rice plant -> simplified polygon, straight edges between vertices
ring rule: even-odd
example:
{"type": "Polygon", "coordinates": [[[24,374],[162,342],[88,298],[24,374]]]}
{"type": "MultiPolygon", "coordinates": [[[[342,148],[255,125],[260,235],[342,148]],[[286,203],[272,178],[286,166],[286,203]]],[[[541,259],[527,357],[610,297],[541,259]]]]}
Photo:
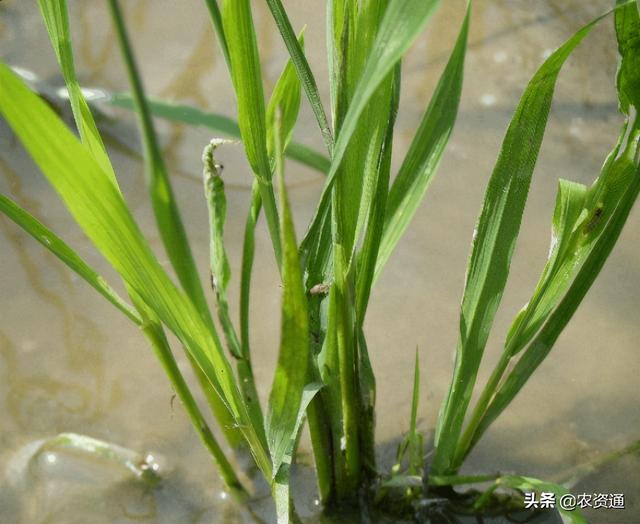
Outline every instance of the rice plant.
{"type": "MultiPolygon", "coordinates": [[[[480,513],[493,503],[512,505],[522,490],[565,491],[562,486],[519,476],[459,476],[459,470],[472,449],[548,355],[598,275],[616,243],[640,190],[640,124],[636,116],[640,98],[640,2],[619,0],[613,10],[580,29],[544,61],[525,90],[509,126],[487,190],[474,234],[460,313],[460,331],[453,378],[438,419],[433,448],[425,461],[424,437],[417,429],[419,366],[417,356],[411,424],[391,472],[381,472],[376,463],[375,422],[376,381],[368,353],[364,323],[373,286],[423,200],[441,160],[456,120],[463,81],[471,1],[446,65],[398,173],[391,173],[395,121],[400,99],[402,58],[438,8],[439,0],[327,0],[327,47],[331,108],[324,107],[318,92],[318,83],[306,59],[304,33],[296,34],[281,0],[266,0],[290,57],[268,101],[265,96],[250,0],[205,0],[237,96],[237,121],[198,109],[147,99],[118,0],[107,0],[130,81],[131,94],[116,95],[110,103],[136,109],[143,144],[149,197],[173,273],[164,270],[132,216],[76,75],[66,0],[37,0],[67,86],[79,138],[4,64],[0,64],[0,112],[82,229],[122,279],[128,298],[122,297],[63,240],[10,199],[0,194],[0,210],[73,270],[143,331],[227,488],[240,500],[247,501],[252,491],[218,441],[221,436],[237,453],[246,450],[273,492],[279,524],[297,519],[288,484],[301,429],[307,422],[312,443],[319,496],[325,508],[385,506],[405,515],[416,500],[451,498],[455,488],[485,483],[483,491],[457,502],[463,512],[480,513]],[[550,255],[527,305],[515,315],[499,361],[474,406],[470,404],[488,338],[506,284],[531,181],[545,131],[557,78],[568,58],[597,23],[613,18],[621,58],[616,83],[624,125],[595,182],[589,187],[567,180],[559,180],[550,255]],[[253,175],[250,210],[246,222],[240,278],[239,322],[235,322],[227,297],[231,274],[224,243],[226,204],[224,180],[215,155],[224,138],[203,145],[203,185],[209,215],[210,279],[198,274],[154,128],[153,116],[211,128],[213,132],[241,140],[253,175]],[[256,229],[263,214],[282,281],[281,341],[274,379],[266,405],[258,397],[252,365],[250,298],[256,229]],[[326,181],[314,215],[301,242],[296,240],[285,182],[285,156],[325,173],[326,181]],[[303,96],[313,111],[326,151],[320,153],[292,140],[303,96]],[[165,330],[176,336],[195,372],[197,384],[187,383],[177,364],[165,330]],[[215,317],[209,309],[205,281],[210,281],[216,306],[215,317]],[[199,386],[208,402],[205,413],[191,392],[199,386]],[[499,499],[497,489],[513,491],[514,497],[499,499]],[[218,429],[208,427],[212,415],[218,429]]],[[[585,522],[578,512],[569,513],[574,522],[585,522]]]]}

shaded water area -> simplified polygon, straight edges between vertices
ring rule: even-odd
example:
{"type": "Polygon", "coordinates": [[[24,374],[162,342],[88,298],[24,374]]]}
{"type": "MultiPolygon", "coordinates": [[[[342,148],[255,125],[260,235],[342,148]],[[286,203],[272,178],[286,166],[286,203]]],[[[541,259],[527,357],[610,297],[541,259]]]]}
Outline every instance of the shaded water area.
{"type": "MultiPolygon", "coordinates": [[[[222,490],[213,468],[144,339],[131,324],[13,224],[0,217],[0,523],[219,523],[252,522],[250,513],[237,509],[222,490]],[[27,471],[20,467],[32,442],[71,430],[155,455],[165,480],[153,490],[133,481],[126,471],[70,453],[43,454],[27,471]]],[[[483,0],[475,6],[460,117],[444,161],[421,210],[386,268],[373,294],[366,330],[378,383],[378,438],[381,464],[388,465],[408,420],[414,349],[419,346],[423,367],[420,426],[430,436],[452,370],[460,300],[472,231],[506,125],[529,78],[548,53],[588,20],[611,6],[607,0],[587,3],[576,0],[483,0]]],[[[474,451],[464,471],[479,473],[502,471],[549,479],[640,438],[640,418],[638,385],[640,325],[640,209],[636,209],[601,277],[541,369],[474,451]]],[[[591,184],[615,141],[620,123],[612,80],[617,62],[610,18],[594,31],[563,71],[540,160],[534,178],[509,283],[479,379],[485,380],[498,356],[510,321],[532,292],[548,252],[551,219],[558,177],[591,184]]],[[[190,103],[232,116],[235,101],[202,1],[130,0],[123,2],[150,95],[190,103]]],[[[456,36],[464,8],[463,1],[447,0],[407,58],[394,161],[399,166],[456,36]]],[[[11,196],[56,231],[113,283],[118,281],[73,222],[4,123],[0,121],[0,191],[11,196]]],[[[203,277],[207,273],[208,247],[206,213],[200,180],[200,155],[211,133],[159,122],[163,145],[203,277]]],[[[79,74],[83,85],[118,91],[128,87],[104,1],[69,0],[79,74]]],[[[34,72],[50,87],[62,84],[35,1],[5,0],[0,5],[0,57],[7,62],[34,72]]],[[[252,312],[257,381],[264,399],[271,380],[278,341],[280,286],[265,226],[258,231],[252,312]]],[[[146,193],[133,115],[105,110],[100,122],[126,197],[157,252],[162,253],[146,193]]],[[[593,524],[637,523],[640,516],[640,458],[627,457],[586,477],[574,489],[575,493],[625,493],[627,510],[590,510],[586,515],[593,524]]],[[[220,149],[229,200],[227,244],[236,277],[252,178],[238,144],[220,149]]],[[[307,50],[324,98],[328,98],[324,52],[324,1],[286,1],[296,28],[308,23],[307,50]]],[[[297,227],[301,233],[309,220],[323,184],[323,177],[291,162],[287,172],[297,227]]],[[[272,87],[287,56],[264,2],[254,2],[266,83],[272,87]]],[[[295,480],[299,512],[306,518],[318,513],[313,476],[302,466],[295,480]]],[[[305,105],[296,134],[298,140],[321,149],[322,143],[309,110],[305,105]]],[[[266,489],[253,510],[268,521],[272,515],[266,489]]],[[[301,462],[312,462],[306,435],[302,442],[301,462]]],[[[231,301],[237,305],[238,278],[233,279],[231,301]]]]}

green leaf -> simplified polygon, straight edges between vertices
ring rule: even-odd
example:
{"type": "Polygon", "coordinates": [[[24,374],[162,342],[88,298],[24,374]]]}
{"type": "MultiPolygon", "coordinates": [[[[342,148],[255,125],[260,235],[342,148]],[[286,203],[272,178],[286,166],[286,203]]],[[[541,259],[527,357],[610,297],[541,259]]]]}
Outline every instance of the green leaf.
{"type": "Polygon", "coordinates": [[[456,453],[455,464],[461,464],[471,448],[478,422],[482,417],[514,355],[522,349],[543,323],[574,276],[574,269],[583,259],[582,255],[586,251],[573,241],[576,222],[581,216],[586,215],[583,211],[587,197],[587,188],[580,184],[560,180],[553,222],[551,246],[547,263],[532,298],[517,315],[508,333],[503,354],[485,387],[475,407],[470,421],[461,439],[456,453]]]}
{"type": "MultiPolygon", "coordinates": [[[[135,60],[118,0],[109,0],[109,6],[133,93],[134,104],[139,121],[139,126],[144,147],[145,176],[158,229],[171,264],[183,288],[209,328],[216,347],[221,345],[213,325],[208,305],[177,204],[155,131],[146,98],[142,81],[135,60]]],[[[239,443],[237,428],[230,424],[228,411],[212,389],[213,384],[208,383],[211,379],[204,376],[191,355],[190,359],[208,401],[230,444],[236,447],[239,443]]]]}
{"type": "Polygon", "coordinates": [[[511,328],[507,338],[505,351],[512,356],[521,351],[536,333],[567,290],[577,272],[592,251],[606,224],[619,203],[622,196],[631,183],[635,173],[633,158],[638,148],[633,139],[619,158],[614,158],[620,149],[618,145],[611,154],[612,160],[606,163],[596,182],[588,189],[583,185],[561,180],[553,223],[552,244],[549,258],[535,292],[525,308],[521,311],[511,328]]]}
{"type": "Polygon", "coordinates": [[[68,209],[86,234],[126,282],[174,333],[187,349],[233,415],[251,448],[257,463],[267,477],[271,474],[270,465],[262,442],[249,423],[249,416],[233,378],[230,366],[211,328],[207,326],[195,307],[185,294],[176,288],[155,257],[141,233],[123,199],[106,173],[49,107],[25,86],[4,64],[0,64],[0,111],[43,173],[59,194],[68,209]]]}
{"type": "Polygon", "coordinates": [[[193,426],[201,441],[212,457],[224,482],[236,499],[241,500],[246,500],[248,495],[221,447],[210,428],[187,384],[174,357],[169,343],[159,320],[151,310],[132,292],[134,302],[144,318],[142,330],[153,349],[171,383],[193,426]]]}
{"type": "Polygon", "coordinates": [[[392,108],[388,125],[386,138],[382,147],[380,160],[378,164],[377,187],[375,193],[368,204],[369,208],[362,248],[358,254],[357,280],[356,287],[356,313],[359,326],[363,325],[373,284],[375,280],[375,270],[380,254],[380,249],[383,238],[385,216],[387,208],[393,146],[393,135],[400,101],[401,87],[401,64],[397,64],[396,69],[392,97],[392,108]]]}
{"type": "Polygon", "coordinates": [[[290,447],[291,440],[295,438],[298,415],[307,376],[310,345],[306,297],[294,228],[285,183],[282,150],[281,122],[276,118],[274,134],[275,139],[276,167],[280,192],[280,227],[283,258],[282,273],[283,289],[282,306],[281,339],[278,361],[269,399],[269,406],[265,425],[272,459],[274,479],[278,473],[290,447]]]}
{"type": "Polygon", "coordinates": [[[232,76],[238,107],[238,121],[247,158],[260,185],[262,201],[274,250],[274,254],[279,267],[281,263],[281,252],[278,213],[271,181],[272,174],[267,149],[267,139],[265,105],[260,63],[255,30],[249,0],[223,0],[222,9],[222,21],[229,48],[232,76]]]}
{"type": "Polygon", "coordinates": [[[615,26],[619,49],[619,53],[622,58],[618,69],[617,86],[620,103],[620,108],[623,113],[628,115],[630,107],[640,108],[640,14],[640,3],[632,3],[622,0],[617,0],[618,8],[615,13],[615,26]]]}
{"type": "Polygon", "coordinates": [[[417,424],[417,416],[419,404],[420,384],[420,365],[418,349],[416,348],[414,371],[413,392],[411,410],[411,416],[409,430],[406,436],[400,444],[398,448],[396,459],[396,463],[391,472],[400,472],[404,459],[407,458],[408,466],[406,473],[411,476],[417,476],[422,480],[421,474],[424,467],[424,444],[422,434],[418,431],[417,424]]]}
{"type": "Polygon", "coordinates": [[[144,147],[145,169],[146,180],[157,225],[167,254],[181,284],[205,320],[210,321],[210,313],[183,223],[182,222],[165,163],[160,149],[147,102],[142,81],[136,63],[118,0],[109,0],[109,5],[132,90],[144,147]]]}
{"type": "MultiPolygon", "coordinates": [[[[344,156],[340,170],[336,175],[335,192],[336,205],[334,239],[342,244],[350,266],[358,246],[361,233],[370,222],[373,213],[383,214],[387,198],[374,202],[374,198],[379,194],[388,192],[390,166],[386,157],[392,153],[393,131],[398,108],[401,77],[401,65],[399,61],[370,97],[362,113],[344,156]]],[[[336,121],[341,123],[352,104],[356,89],[370,54],[374,48],[387,2],[383,1],[351,3],[352,14],[345,21],[345,34],[341,36],[343,80],[337,91],[341,99],[336,121]]],[[[377,245],[371,245],[371,255],[377,249],[377,245]]],[[[376,223],[372,229],[379,229],[376,223]]]]}
{"type": "Polygon", "coordinates": [[[278,524],[287,524],[293,520],[295,522],[295,515],[290,494],[290,466],[292,463],[295,452],[295,448],[303,425],[305,413],[309,405],[322,386],[321,384],[313,383],[306,386],[303,391],[300,405],[298,410],[295,427],[291,435],[289,445],[274,479],[272,489],[273,496],[276,506],[277,520],[278,524]]]}
{"type": "MultiPolygon", "coordinates": [[[[243,245],[240,306],[241,339],[238,358],[238,372],[246,402],[249,406],[255,425],[264,433],[264,425],[252,368],[249,329],[250,287],[255,248],[255,229],[262,205],[259,184],[254,180],[250,208],[245,227],[245,233],[243,245]]],[[[289,143],[298,117],[300,104],[301,92],[300,84],[290,59],[286,65],[274,89],[267,110],[267,118],[268,132],[267,139],[270,161],[275,165],[276,149],[276,138],[273,131],[277,118],[281,118],[280,123],[282,127],[283,143],[285,149],[289,143]]],[[[299,41],[304,42],[302,34],[299,41]]]]}
{"type": "Polygon", "coordinates": [[[471,9],[470,3],[456,43],[445,69],[442,74],[427,110],[389,193],[385,218],[384,232],[376,266],[376,279],[381,272],[385,264],[416,213],[437,170],[457,117],[463,81],[464,65],[471,9]]]}
{"type": "Polygon", "coordinates": [[[331,166],[319,205],[303,244],[306,252],[320,239],[322,225],[331,203],[331,188],[353,135],[357,128],[360,116],[378,87],[397,64],[424,27],[438,4],[440,0],[396,0],[389,3],[381,23],[372,49],[370,53],[336,140],[331,166]]]}
{"type": "Polygon", "coordinates": [[[455,475],[445,476],[429,475],[429,485],[434,486],[456,486],[483,483],[495,480],[501,476],[500,474],[491,474],[487,475],[455,475]]]}
{"type": "MultiPolygon", "coordinates": [[[[217,133],[221,133],[231,138],[242,139],[237,121],[219,114],[206,112],[196,107],[149,98],[148,102],[150,110],[154,116],[174,122],[207,128],[217,133]]],[[[331,165],[328,158],[307,146],[295,141],[291,141],[286,148],[285,154],[289,158],[322,173],[326,173],[331,165]]],[[[107,98],[107,104],[131,110],[134,106],[131,96],[125,93],[116,93],[107,98]]]]}
{"type": "Polygon", "coordinates": [[[379,27],[372,49],[370,53],[341,127],[336,144],[332,166],[332,172],[339,167],[343,155],[354,132],[357,128],[359,118],[365,108],[367,103],[378,87],[392,70],[405,53],[422,30],[440,1],[435,0],[397,0],[389,3],[379,27]]]}
{"type": "MultiPolygon", "coordinates": [[[[560,179],[556,204],[553,218],[551,246],[548,260],[532,298],[517,316],[507,336],[505,351],[513,355],[523,348],[544,321],[569,283],[574,274],[573,270],[582,260],[581,254],[585,252],[586,245],[578,246],[572,241],[575,236],[577,223],[580,217],[587,218],[585,210],[588,189],[583,185],[560,179]]],[[[586,223],[592,223],[598,210],[594,210],[591,218],[586,223]]]]}
{"type": "MultiPolygon", "coordinates": [[[[273,131],[275,124],[276,116],[280,115],[283,127],[284,145],[287,151],[299,113],[301,88],[291,61],[289,60],[276,84],[267,108],[267,121],[269,128],[267,137],[270,160],[275,164],[275,137],[273,131]]],[[[255,181],[252,188],[252,194],[250,208],[246,222],[243,246],[240,306],[241,337],[242,355],[246,360],[250,360],[249,327],[249,312],[250,286],[255,250],[255,230],[262,205],[259,185],[255,181]]],[[[304,43],[302,35],[299,42],[304,43]]],[[[236,134],[239,138],[239,129],[236,134]]]]}
{"type": "Polygon", "coordinates": [[[352,302],[351,291],[348,282],[347,267],[347,256],[341,244],[334,244],[334,268],[335,280],[331,288],[330,300],[335,301],[335,308],[330,313],[333,318],[338,362],[337,377],[339,385],[339,396],[342,408],[342,428],[343,434],[340,440],[340,454],[343,458],[345,471],[345,484],[342,488],[353,493],[357,489],[362,473],[362,455],[360,450],[361,416],[361,402],[359,396],[359,386],[356,368],[357,345],[354,337],[355,321],[351,306],[352,302]]]}
{"type": "Polygon", "coordinates": [[[300,405],[298,410],[295,427],[290,439],[288,448],[284,455],[283,460],[276,474],[273,482],[272,491],[276,507],[277,520],[278,524],[287,524],[292,521],[296,521],[290,494],[290,466],[292,463],[295,452],[295,448],[301,431],[305,413],[311,402],[322,387],[321,384],[313,383],[306,386],[303,391],[300,405]]]}
{"type": "Polygon", "coordinates": [[[238,104],[238,121],[248,160],[254,173],[265,180],[272,178],[267,154],[265,110],[265,105],[260,62],[250,3],[248,0],[222,0],[222,20],[229,48],[232,67],[232,77],[238,104]]]}
{"type": "Polygon", "coordinates": [[[409,432],[411,437],[411,444],[410,463],[409,467],[411,472],[416,472],[421,470],[423,465],[423,452],[422,437],[417,428],[417,416],[419,404],[420,388],[420,362],[418,349],[416,348],[414,377],[410,426],[409,432]]]}
{"type": "Polygon", "coordinates": [[[12,220],[57,257],[131,320],[139,326],[142,322],[140,315],[115,292],[103,278],[92,268],[70,247],[59,237],[21,207],[4,195],[0,194],[0,211],[12,220]]]}
{"type": "MultiPolygon", "coordinates": [[[[521,350],[531,339],[548,316],[566,290],[580,267],[592,250],[596,241],[602,233],[604,226],[632,181],[635,169],[634,162],[637,146],[633,139],[633,128],[624,152],[619,154],[629,128],[628,120],[622,128],[618,143],[608,157],[598,178],[589,190],[581,185],[561,180],[553,223],[552,245],[549,258],[533,297],[517,318],[507,337],[506,350],[511,355],[521,350]]],[[[636,41],[640,32],[640,19],[635,5],[628,5],[619,9],[614,13],[620,52],[622,58],[617,81],[618,91],[621,101],[620,110],[627,114],[631,104],[623,102],[625,98],[631,100],[635,91],[629,87],[634,83],[630,76],[634,74],[629,65],[636,56],[640,56],[640,48],[630,42],[635,34],[636,41]]]]}
{"type": "Polygon", "coordinates": [[[217,38],[227,65],[230,73],[231,71],[231,64],[228,46],[223,26],[221,13],[218,5],[217,0],[205,0],[205,2],[209,11],[217,38]]]}
{"type": "Polygon", "coordinates": [[[114,186],[118,187],[115,175],[100,135],[88,105],[82,93],[75,71],[73,51],[72,47],[67,6],[66,0],[37,0],[53,48],[62,71],[67,88],[74,118],[82,141],[87,147],[102,169],[111,180],[114,186]]]}
{"type": "Polygon", "coordinates": [[[267,0],[268,5],[290,55],[292,63],[299,79],[304,89],[321,131],[327,150],[331,153],[333,146],[333,138],[329,124],[318,91],[317,83],[304,54],[304,47],[303,42],[297,39],[290,21],[280,0],[267,0]]]}
{"type": "Polygon", "coordinates": [[[455,369],[449,393],[442,406],[436,433],[436,450],[433,466],[435,475],[452,473],[455,451],[489,333],[506,283],[532,176],[542,141],[558,75],[567,58],[601,18],[598,18],[580,30],[552,54],[538,70],[526,88],[504,139],[499,157],[488,186],[482,211],[475,231],[461,309],[460,330],[455,369]]]}
{"type": "Polygon", "coordinates": [[[254,181],[252,188],[250,206],[245,226],[242,259],[242,268],[240,292],[240,332],[242,353],[244,357],[248,359],[250,355],[250,325],[249,316],[251,283],[252,271],[255,254],[255,230],[260,213],[261,207],[261,199],[259,187],[257,181],[254,181]]]}
{"type": "MultiPolygon", "coordinates": [[[[277,113],[279,113],[281,121],[283,140],[283,145],[285,152],[291,140],[298,117],[301,99],[301,86],[300,81],[297,76],[293,61],[289,59],[275,86],[267,108],[266,120],[267,124],[267,147],[270,159],[275,159],[275,146],[274,127],[277,113]]],[[[303,50],[304,44],[304,36],[302,32],[299,38],[299,45],[303,50]]]]}

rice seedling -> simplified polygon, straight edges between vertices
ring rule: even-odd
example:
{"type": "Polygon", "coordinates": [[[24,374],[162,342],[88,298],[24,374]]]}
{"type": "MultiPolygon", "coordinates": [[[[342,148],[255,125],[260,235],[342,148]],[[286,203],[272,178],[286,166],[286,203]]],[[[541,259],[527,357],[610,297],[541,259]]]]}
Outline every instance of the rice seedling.
{"type": "MultiPolygon", "coordinates": [[[[0,194],[0,210],[59,258],[134,323],[146,337],[229,490],[241,501],[250,498],[250,490],[218,440],[222,436],[237,453],[247,449],[257,469],[272,488],[279,524],[297,519],[288,484],[302,425],[308,422],[320,498],[327,510],[351,505],[362,508],[386,502],[400,514],[413,511],[415,500],[449,499],[463,511],[479,513],[495,502],[510,508],[523,490],[567,492],[564,486],[516,475],[460,476],[459,471],[470,451],[543,362],[592,285],[616,243],[640,190],[640,125],[636,116],[640,97],[640,2],[619,0],[613,10],[580,29],[544,61],[525,90],[509,126],[487,190],[473,240],[460,313],[460,331],[454,374],[438,419],[433,450],[425,462],[424,436],[417,430],[420,372],[417,356],[410,428],[391,471],[384,475],[376,465],[375,428],[376,379],[369,359],[364,323],[373,286],[423,200],[440,162],[456,120],[462,87],[471,11],[470,1],[456,42],[400,169],[391,176],[395,120],[400,100],[402,59],[441,2],[434,0],[327,0],[327,46],[331,108],[327,112],[318,93],[318,83],[305,57],[304,34],[296,34],[281,0],[266,0],[290,56],[268,102],[265,96],[250,0],[205,0],[237,96],[238,120],[147,98],[118,0],[107,0],[130,81],[131,94],[115,95],[111,104],[136,109],[144,150],[146,180],[155,219],[176,280],[161,266],[130,211],[76,75],[66,0],[37,0],[66,83],[79,137],[4,64],[0,64],[0,112],[87,236],[121,277],[129,300],[121,296],[64,241],[9,198],[0,194]],[[514,318],[499,361],[474,406],[471,401],[483,355],[507,280],[531,181],[545,131],[557,79],[567,59],[595,25],[608,18],[614,19],[620,58],[616,84],[624,125],[595,182],[589,187],[566,180],[559,181],[550,254],[529,302],[514,318]],[[217,320],[209,309],[202,276],[198,274],[154,128],[153,116],[209,128],[218,134],[241,140],[254,177],[250,211],[246,221],[240,277],[239,323],[235,324],[227,296],[231,275],[224,239],[227,204],[223,177],[215,156],[224,139],[204,144],[204,194],[209,212],[210,274],[217,320]],[[262,214],[265,218],[282,281],[281,339],[275,375],[266,405],[258,397],[252,364],[250,299],[256,228],[262,214]],[[327,174],[314,216],[301,243],[296,240],[285,180],[285,156],[327,174]],[[165,331],[173,333],[188,357],[218,428],[213,431],[177,363],[165,331]],[[327,152],[320,153],[292,140],[303,96],[311,107],[327,152]],[[453,488],[484,484],[484,491],[453,502],[453,488]],[[512,490],[512,498],[498,498],[500,490],[512,490]]],[[[567,514],[575,522],[584,522],[578,511],[567,514]]]]}

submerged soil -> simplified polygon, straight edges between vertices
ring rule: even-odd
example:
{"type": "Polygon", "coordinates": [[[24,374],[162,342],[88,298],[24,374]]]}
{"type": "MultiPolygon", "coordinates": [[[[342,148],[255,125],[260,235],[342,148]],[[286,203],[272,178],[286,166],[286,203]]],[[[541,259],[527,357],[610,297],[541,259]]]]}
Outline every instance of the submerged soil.
{"type": "MultiPolygon", "coordinates": [[[[150,350],[134,327],[13,224],[1,218],[0,233],[0,523],[220,523],[251,522],[252,516],[229,501],[150,350]],[[64,431],[75,431],[156,455],[166,481],[153,490],[132,481],[122,470],[70,453],[48,454],[24,469],[25,445],[64,431]]],[[[524,86],[544,57],[582,24],[611,5],[607,0],[586,3],[575,0],[484,0],[475,6],[462,105],[457,127],[439,173],[421,210],[384,272],[373,295],[366,329],[378,382],[378,432],[381,463],[387,464],[407,423],[414,348],[419,346],[424,369],[420,426],[431,433],[453,364],[459,303],[472,231],[503,133],[524,86]]],[[[538,373],[470,457],[468,472],[508,471],[546,479],[640,438],[637,377],[639,363],[640,225],[636,208],[602,276],[538,373]]],[[[497,357],[510,321],[531,293],[545,261],[558,177],[591,184],[616,137],[620,123],[612,81],[617,57],[609,19],[598,27],[569,63],[560,80],[554,109],[533,184],[508,288],[480,378],[485,379],[497,357]]],[[[216,50],[203,2],[178,3],[165,0],[132,0],[124,3],[149,92],[155,96],[187,102],[233,116],[234,101],[224,66],[216,50]]],[[[400,163],[454,41],[465,3],[449,0],[407,57],[394,165],[400,163]]],[[[82,235],[6,127],[0,121],[0,188],[52,227],[114,283],[118,281],[82,235]]],[[[199,175],[201,149],[211,137],[208,132],[162,123],[161,136],[197,258],[205,276],[208,250],[206,215],[199,175]]],[[[112,90],[126,90],[125,76],[103,1],[69,1],[82,84],[112,90]]],[[[0,5],[0,57],[37,74],[53,91],[62,84],[35,2],[4,0],[0,5]]],[[[278,337],[280,289],[265,227],[258,232],[252,311],[257,380],[264,397],[271,380],[278,337]]],[[[146,196],[133,116],[105,109],[101,122],[124,192],[154,247],[162,253],[146,196]]],[[[588,521],[597,524],[636,523],[640,515],[640,458],[628,457],[585,478],[573,493],[625,493],[627,510],[588,510],[588,521]]],[[[228,247],[236,276],[251,180],[240,146],[225,146],[220,153],[229,196],[228,247]]],[[[308,23],[307,48],[326,100],[323,1],[288,2],[296,28],[308,23]]],[[[324,182],[321,176],[290,163],[288,173],[297,226],[302,233],[324,182]]],[[[263,2],[255,2],[265,78],[272,87],[287,56],[263,2]]],[[[299,512],[307,518],[318,513],[312,475],[301,467],[296,482],[299,512]]],[[[320,149],[322,144],[310,111],[305,106],[295,138],[320,149]]],[[[252,510],[268,521],[271,511],[266,491],[252,510]]],[[[312,461],[305,440],[301,459],[312,461]]]]}

